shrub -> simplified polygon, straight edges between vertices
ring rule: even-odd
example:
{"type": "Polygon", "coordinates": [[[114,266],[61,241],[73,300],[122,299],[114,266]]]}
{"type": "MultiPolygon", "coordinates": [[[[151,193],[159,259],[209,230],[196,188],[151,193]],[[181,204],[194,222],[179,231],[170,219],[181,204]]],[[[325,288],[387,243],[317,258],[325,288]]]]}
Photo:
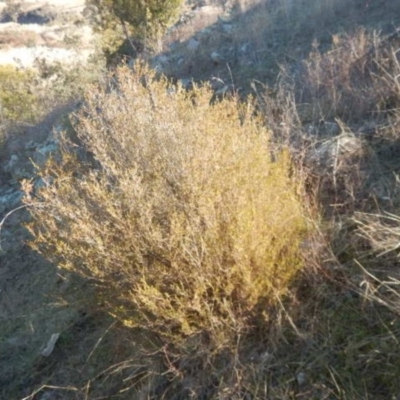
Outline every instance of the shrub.
{"type": "Polygon", "coordinates": [[[94,159],[79,162],[72,150],[64,150],[61,163],[51,162],[43,173],[45,184],[34,201],[29,195],[26,201],[32,205],[40,200],[40,206],[32,207],[33,221],[29,227],[36,240],[31,244],[40,252],[62,267],[98,281],[104,289],[103,300],[110,304],[115,315],[166,337],[176,344],[183,338],[200,333],[207,333],[211,343],[222,344],[235,335],[249,329],[252,316],[261,317],[277,297],[284,296],[297,272],[303,267],[300,246],[307,232],[307,222],[300,196],[301,180],[292,172],[289,153],[274,151],[269,138],[269,133],[256,116],[251,102],[241,105],[233,98],[212,104],[212,92],[209,87],[195,87],[192,93],[174,86],[164,79],[158,79],[144,66],[139,66],[133,74],[127,69],[119,69],[107,87],[92,86],[86,93],[84,105],[76,115],[76,134],[94,159]]]}
{"type": "Polygon", "coordinates": [[[108,0],[104,1],[96,0],[87,0],[87,5],[96,11],[92,15],[93,25],[98,32],[102,33],[102,38],[103,46],[106,56],[110,57],[122,43],[123,34],[132,45],[134,54],[138,51],[130,36],[140,41],[146,41],[147,48],[153,39],[158,40],[165,31],[174,21],[184,0],[146,0],[145,2],[134,0],[108,0]]]}
{"type": "Polygon", "coordinates": [[[12,66],[5,65],[0,67],[0,111],[2,119],[17,122],[31,122],[35,117],[35,111],[36,97],[32,90],[31,86],[34,75],[33,71],[24,70],[19,70],[12,66]]]}

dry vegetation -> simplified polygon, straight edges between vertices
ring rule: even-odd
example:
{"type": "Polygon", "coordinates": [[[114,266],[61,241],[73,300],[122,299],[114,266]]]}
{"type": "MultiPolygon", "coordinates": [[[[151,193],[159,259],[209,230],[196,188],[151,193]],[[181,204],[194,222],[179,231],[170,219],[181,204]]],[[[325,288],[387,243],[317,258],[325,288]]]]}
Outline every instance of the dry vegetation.
{"type": "Polygon", "coordinates": [[[289,286],[303,266],[300,248],[310,234],[301,195],[302,191],[301,177],[292,171],[288,151],[275,151],[267,130],[254,115],[252,103],[241,104],[234,98],[211,104],[213,92],[207,87],[194,89],[188,94],[183,88],[170,86],[166,80],[156,81],[154,74],[147,69],[138,67],[134,73],[127,69],[117,71],[111,88],[92,89],[85,97],[85,105],[77,116],[76,134],[94,158],[97,168],[90,172],[82,170],[72,153],[65,151],[61,165],[50,164],[42,177],[49,184],[32,199],[34,222],[30,228],[37,239],[34,247],[59,266],[95,280],[107,291],[100,296],[109,304],[110,312],[132,326],[139,326],[160,337],[165,344],[183,352],[192,351],[208,354],[233,351],[240,337],[250,335],[256,326],[261,326],[270,320],[269,308],[286,294],[289,286]]]}
{"type": "MultiPolygon", "coordinates": [[[[396,399],[400,394],[399,320],[400,164],[400,33],[382,34],[365,26],[324,37],[317,35],[347,10],[343,1],[295,2],[281,0],[260,34],[254,41],[265,45],[271,55],[275,45],[266,46],[268,29],[284,34],[285,46],[275,53],[275,66],[261,54],[256,64],[230,73],[236,84],[245,85],[252,72],[258,80],[263,61],[269,75],[281,72],[270,88],[256,80],[253,85],[254,98],[241,99],[236,94],[217,99],[207,83],[187,90],[138,62],[133,70],[120,66],[95,85],[86,85],[81,105],[70,117],[70,126],[59,136],[60,150],[40,172],[41,187],[25,180],[25,204],[30,210],[31,247],[57,267],[62,279],[80,282],[75,292],[69,292],[64,301],[85,309],[85,328],[67,327],[61,334],[55,358],[47,360],[33,354],[31,365],[36,372],[25,398],[32,400],[48,394],[70,399],[299,399],[396,399]],[[96,341],[89,330],[96,330],[96,341]]],[[[359,0],[348,12],[357,22],[365,15],[380,15],[382,5],[359,0]]],[[[21,389],[17,385],[0,393],[11,398],[20,398],[21,389]]],[[[259,12],[245,16],[261,25],[264,15],[259,12]]],[[[387,10],[395,9],[394,2],[386,1],[387,10]]]]}

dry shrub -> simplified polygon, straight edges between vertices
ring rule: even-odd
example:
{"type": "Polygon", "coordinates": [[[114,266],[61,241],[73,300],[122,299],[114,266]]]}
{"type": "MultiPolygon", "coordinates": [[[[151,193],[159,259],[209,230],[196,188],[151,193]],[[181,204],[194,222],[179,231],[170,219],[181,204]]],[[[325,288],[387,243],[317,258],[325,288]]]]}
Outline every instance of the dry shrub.
{"type": "Polygon", "coordinates": [[[165,79],[159,79],[143,65],[132,72],[124,68],[118,70],[108,88],[92,86],[86,93],[84,105],[76,115],[76,133],[93,158],[91,168],[85,163],[79,162],[71,151],[64,150],[61,164],[51,162],[42,176],[46,184],[39,192],[36,200],[27,198],[28,204],[41,203],[31,208],[34,219],[30,228],[36,239],[32,245],[40,252],[64,268],[97,280],[107,290],[102,299],[110,304],[115,315],[165,336],[176,344],[184,337],[206,332],[211,344],[223,345],[234,336],[249,330],[253,316],[261,317],[275,298],[284,296],[296,274],[303,266],[300,246],[308,230],[306,215],[300,196],[302,181],[292,170],[288,152],[274,152],[269,139],[269,132],[254,115],[252,103],[241,105],[234,98],[211,104],[212,92],[208,87],[195,87],[192,93],[171,85],[165,79]]]}
{"type": "Polygon", "coordinates": [[[310,56],[304,63],[304,67],[299,79],[298,94],[300,103],[304,103],[300,107],[303,120],[313,120],[339,118],[347,122],[351,121],[358,121],[363,118],[370,117],[372,113],[382,113],[399,105],[395,100],[399,98],[400,88],[397,78],[400,71],[398,48],[398,33],[385,38],[375,33],[369,35],[363,28],[355,34],[341,36],[337,35],[333,36],[333,45],[330,51],[323,53],[318,49],[317,42],[310,56]]]}

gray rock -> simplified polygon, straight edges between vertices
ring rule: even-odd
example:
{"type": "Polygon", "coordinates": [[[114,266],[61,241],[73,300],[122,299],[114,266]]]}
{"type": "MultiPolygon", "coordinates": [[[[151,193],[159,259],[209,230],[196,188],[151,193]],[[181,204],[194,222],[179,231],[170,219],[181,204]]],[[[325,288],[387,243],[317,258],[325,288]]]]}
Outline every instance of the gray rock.
{"type": "Polygon", "coordinates": [[[193,84],[193,80],[189,78],[183,78],[179,80],[179,82],[184,89],[189,89],[191,88],[193,84]]]}
{"type": "Polygon", "coordinates": [[[247,53],[248,49],[249,51],[250,45],[249,43],[246,43],[242,45],[239,49],[240,53],[244,54],[247,53]]]}
{"type": "Polygon", "coordinates": [[[306,378],[306,374],[303,372],[299,372],[296,377],[297,382],[299,386],[301,386],[305,384],[307,380],[306,378]]]}
{"type": "Polygon", "coordinates": [[[188,43],[187,45],[187,49],[194,52],[195,51],[199,48],[200,44],[201,43],[197,40],[193,38],[191,38],[188,43]]]}
{"type": "Polygon", "coordinates": [[[213,31],[211,27],[207,27],[202,29],[201,28],[200,34],[204,35],[208,35],[212,33],[212,31],[213,31]]]}
{"type": "Polygon", "coordinates": [[[231,24],[224,24],[223,23],[222,28],[224,32],[229,34],[232,33],[233,27],[231,24]]]}
{"type": "Polygon", "coordinates": [[[160,55],[158,58],[158,62],[162,64],[166,64],[170,61],[168,57],[165,55],[160,55]]]}
{"type": "Polygon", "coordinates": [[[22,160],[20,160],[19,156],[18,156],[14,154],[10,158],[10,159],[7,164],[3,167],[4,171],[4,172],[9,173],[14,181],[18,181],[22,179],[29,178],[30,178],[30,173],[28,172],[29,168],[30,165],[22,160]]]}
{"type": "Polygon", "coordinates": [[[52,400],[57,398],[56,395],[55,391],[47,391],[45,392],[41,395],[40,400],[52,400]]]}
{"type": "Polygon", "coordinates": [[[225,59],[217,52],[215,51],[211,53],[210,57],[214,63],[219,63],[223,61],[225,59]]]}
{"type": "Polygon", "coordinates": [[[235,93],[235,89],[234,85],[230,84],[226,84],[221,88],[215,91],[215,94],[219,96],[225,96],[229,94],[233,94],[235,93]]]}
{"type": "Polygon", "coordinates": [[[339,169],[342,160],[351,158],[362,154],[364,150],[364,144],[361,139],[349,133],[342,133],[342,134],[333,138],[325,140],[317,147],[309,150],[307,160],[311,165],[321,167],[323,172],[328,168],[332,168],[339,169]]]}
{"type": "Polygon", "coordinates": [[[12,193],[3,195],[0,196],[0,213],[3,213],[14,208],[18,206],[23,196],[22,192],[18,190],[14,190],[12,193]]]}
{"type": "Polygon", "coordinates": [[[328,121],[324,122],[323,127],[326,134],[333,136],[340,134],[341,130],[341,128],[338,123],[334,122],[326,122],[328,121]]]}
{"type": "Polygon", "coordinates": [[[13,170],[17,165],[19,161],[19,157],[17,155],[13,154],[10,158],[9,162],[4,166],[4,171],[8,173],[12,173],[13,170]]]}
{"type": "Polygon", "coordinates": [[[177,40],[173,41],[173,42],[169,44],[169,50],[173,51],[179,48],[180,42],[177,40]]]}
{"type": "Polygon", "coordinates": [[[25,150],[35,150],[38,145],[38,144],[31,140],[29,141],[25,144],[25,150]]]}
{"type": "Polygon", "coordinates": [[[134,58],[130,58],[130,60],[129,60],[127,65],[128,65],[129,68],[133,70],[135,66],[136,62],[136,59],[134,58]]]}
{"type": "Polygon", "coordinates": [[[33,156],[33,161],[35,165],[39,167],[43,167],[48,159],[51,155],[57,153],[59,148],[58,144],[55,140],[49,139],[51,140],[47,140],[44,144],[37,146],[36,150],[33,156]]]}

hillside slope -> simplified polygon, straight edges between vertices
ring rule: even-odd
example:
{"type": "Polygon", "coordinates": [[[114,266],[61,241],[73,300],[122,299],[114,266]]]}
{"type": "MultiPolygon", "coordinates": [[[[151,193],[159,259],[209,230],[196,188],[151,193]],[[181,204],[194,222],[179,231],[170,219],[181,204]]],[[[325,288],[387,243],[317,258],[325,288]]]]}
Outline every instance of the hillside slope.
{"type": "MultiPolygon", "coordinates": [[[[99,303],[95,281],[66,270],[33,250],[27,243],[32,237],[23,224],[32,219],[29,209],[36,205],[22,202],[23,189],[38,188],[44,184],[36,172],[49,157],[59,155],[59,131],[72,129],[65,115],[78,109],[80,91],[75,92],[64,102],[50,101],[40,119],[27,122],[1,120],[7,131],[0,155],[0,398],[9,399],[244,399],[394,399],[400,397],[399,320],[398,260],[400,145],[400,7],[397,0],[319,1],[315,0],[215,1],[191,1],[186,2],[180,21],[168,31],[157,53],[146,57],[151,66],[191,93],[195,83],[207,81],[213,90],[212,103],[224,98],[243,100],[249,93],[255,98],[257,113],[271,132],[271,139],[276,147],[290,149],[293,165],[304,180],[303,200],[317,233],[302,245],[305,268],[271,312],[267,323],[256,324],[236,337],[236,347],[216,349],[210,353],[190,342],[183,354],[141,329],[133,329],[122,322],[106,300],[99,303]],[[54,348],[45,353],[52,337],[57,339],[54,348]]],[[[0,23],[0,63],[11,60],[8,56],[13,47],[30,46],[25,40],[29,35],[50,47],[66,46],[73,54],[77,44],[68,33],[71,26],[70,17],[57,16],[60,4],[47,3],[20,11],[22,16],[40,8],[35,17],[55,15],[55,21],[67,21],[61,30],[58,22],[48,22],[39,26],[21,21],[0,23]]],[[[91,50],[91,34],[80,17],[71,35],[79,34],[79,54],[91,50]]],[[[70,80],[60,84],[67,88],[70,80]]]]}

